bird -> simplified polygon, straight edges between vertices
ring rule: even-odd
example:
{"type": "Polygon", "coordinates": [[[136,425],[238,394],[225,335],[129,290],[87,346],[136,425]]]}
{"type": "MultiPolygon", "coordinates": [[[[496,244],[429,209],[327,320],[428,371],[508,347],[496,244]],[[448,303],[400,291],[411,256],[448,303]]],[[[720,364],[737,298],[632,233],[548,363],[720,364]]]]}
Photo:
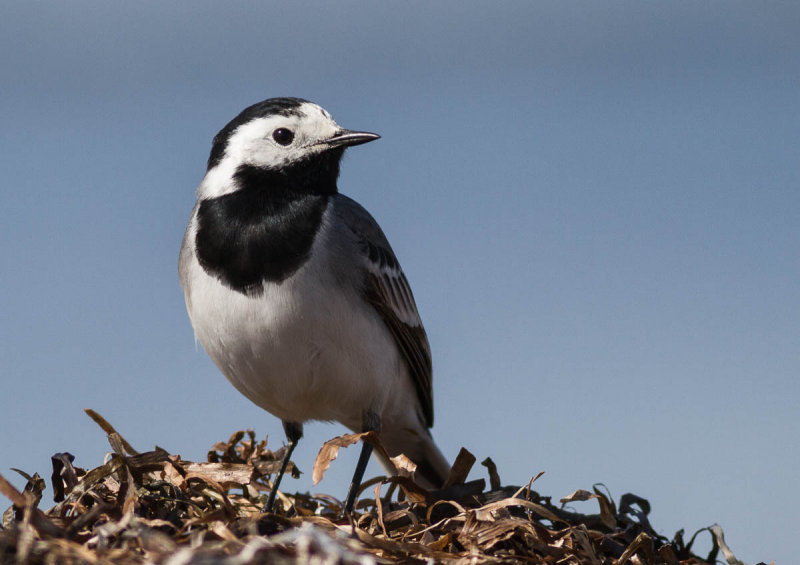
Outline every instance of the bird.
{"type": "MultiPolygon", "coordinates": [[[[355,432],[376,431],[390,458],[403,453],[417,465],[415,479],[423,488],[438,489],[446,482],[451,466],[431,436],[433,421],[432,365],[430,345],[408,281],[379,223],[362,206],[337,190],[340,165],[345,149],[380,139],[378,134],[341,128],[326,109],[304,99],[286,97],[263,100],[244,109],[216,134],[180,250],[178,270],[187,310],[197,341],[233,386],[251,401],[282,421],[288,444],[264,511],[272,511],[279,484],[291,455],[309,421],[336,421],[355,432]]],[[[343,510],[350,515],[372,449],[368,442],[364,442],[343,510]]],[[[379,463],[391,473],[395,467],[376,451],[379,463]]]]}

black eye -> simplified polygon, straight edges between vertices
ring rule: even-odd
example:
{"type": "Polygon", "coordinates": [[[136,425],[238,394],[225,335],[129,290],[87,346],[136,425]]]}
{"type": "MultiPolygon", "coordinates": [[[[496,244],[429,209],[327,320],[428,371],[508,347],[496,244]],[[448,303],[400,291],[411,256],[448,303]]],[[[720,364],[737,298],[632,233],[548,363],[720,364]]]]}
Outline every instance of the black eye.
{"type": "Polygon", "coordinates": [[[294,137],[294,133],[290,130],[285,128],[279,128],[274,131],[272,135],[274,140],[279,144],[285,146],[289,145],[293,141],[294,137]]]}

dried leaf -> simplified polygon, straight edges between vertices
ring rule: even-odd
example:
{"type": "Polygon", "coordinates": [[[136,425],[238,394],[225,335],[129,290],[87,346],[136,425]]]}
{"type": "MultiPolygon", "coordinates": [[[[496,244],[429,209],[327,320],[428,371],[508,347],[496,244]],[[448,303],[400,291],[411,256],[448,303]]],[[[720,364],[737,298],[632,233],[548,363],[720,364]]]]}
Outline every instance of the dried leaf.
{"type": "Polygon", "coordinates": [[[15,506],[22,507],[26,506],[26,500],[22,493],[21,493],[0,474],[0,492],[10,500],[15,506]]]}
{"type": "Polygon", "coordinates": [[[610,530],[614,530],[617,524],[616,517],[616,509],[614,504],[608,496],[598,490],[596,485],[593,489],[600,506],[600,515],[603,525],[610,530]]]}
{"type": "Polygon", "coordinates": [[[74,488],[78,481],[75,470],[72,465],[74,457],[71,453],[56,453],[51,457],[52,469],[51,482],[54,490],[53,499],[56,503],[62,501],[66,495],[74,488]]]}
{"type": "Polygon", "coordinates": [[[427,544],[430,549],[437,552],[445,550],[446,547],[452,543],[453,537],[451,532],[447,532],[437,540],[435,540],[427,544]]]}
{"type": "MultiPolygon", "coordinates": [[[[709,561],[690,553],[694,537],[686,545],[680,530],[670,543],[648,524],[649,502],[629,493],[619,499],[619,510],[607,492],[578,490],[561,499],[562,504],[598,499],[602,514],[581,514],[531,490],[531,485],[502,487],[489,459],[485,460],[492,488],[486,493],[484,479],[464,482],[473,462],[460,457],[452,486],[432,492],[420,488],[409,476],[378,477],[364,481],[362,487],[374,489],[374,500],[365,498],[352,517],[341,517],[342,504],[335,496],[279,493],[287,514],[264,514],[260,511],[270,485],[263,470],[280,461],[282,450],[272,451],[249,430],[234,433],[228,442],[215,442],[207,463],[188,462],[161,449],[134,455],[108,423],[102,420],[105,432],[118,449],[105,464],[85,472],[73,466],[70,458],[58,453],[54,459],[61,462],[54,483],[64,486],[64,500],[44,512],[36,507],[45,483],[36,475],[21,473],[29,483],[21,493],[0,476],[0,492],[15,504],[5,513],[0,535],[0,553],[15,562],[38,563],[224,563],[389,563],[422,562],[474,563],[530,563],[534,565],[653,565],[698,565],[709,561]]],[[[368,440],[381,456],[385,453],[376,434],[355,434],[332,440],[320,466],[326,468],[341,447],[368,440]]],[[[718,525],[707,529],[713,540],[712,560],[720,550],[731,565],[741,565],[727,546],[718,525]]],[[[392,460],[399,473],[409,475],[414,465],[403,456],[392,460]]]]}
{"type": "Polygon", "coordinates": [[[21,493],[0,474],[0,492],[10,500],[16,507],[24,509],[24,514],[23,519],[30,522],[35,529],[45,535],[54,536],[59,536],[64,533],[46,517],[42,511],[35,507],[36,499],[31,493],[21,493]]]}
{"type": "Polygon", "coordinates": [[[650,504],[648,500],[631,493],[627,493],[620,496],[619,511],[620,514],[632,513],[638,516],[642,515],[647,516],[651,510],[650,504]],[[639,506],[641,509],[641,513],[633,508],[634,504],[639,506]]]}
{"type": "Polygon", "coordinates": [[[354,533],[357,538],[369,546],[376,547],[391,554],[401,555],[416,554],[425,555],[429,554],[433,551],[425,545],[414,543],[405,543],[392,540],[388,540],[373,536],[361,529],[355,529],[354,533]]]}
{"type": "Polygon", "coordinates": [[[329,467],[332,461],[338,457],[338,453],[341,448],[355,444],[368,434],[361,433],[359,434],[348,434],[336,437],[324,443],[315,460],[312,471],[312,481],[314,485],[318,484],[329,467]]]}
{"type": "Polygon", "coordinates": [[[41,500],[43,493],[46,488],[46,481],[36,473],[32,476],[16,468],[10,468],[25,478],[26,478],[26,484],[23,490],[23,494],[28,493],[32,494],[37,505],[41,500]]]}
{"type": "Polygon", "coordinates": [[[416,464],[403,454],[401,454],[395,457],[391,457],[390,460],[400,476],[412,477],[417,468],[416,464]]]}
{"type": "Polygon", "coordinates": [[[658,550],[658,554],[664,561],[666,565],[681,565],[673,549],[670,545],[665,545],[661,546],[658,550]]]}
{"type": "Polygon", "coordinates": [[[138,453],[122,436],[117,433],[113,426],[109,423],[98,413],[91,409],[85,409],[85,413],[103,429],[106,433],[108,435],[116,434],[128,455],[137,455],[138,453]]]}
{"type": "Polygon", "coordinates": [[[709,527],[709,530],[712,534],[716,543],[722,552],[726,560],[729,565],[745,565],[744,563],[737,559],[725,542],[724,537],[724,533],[722,529],[719,525],[715,524],[709,527]]]}
{"type": "Polygon", "coordinates": [[[254,478],[254,469],[252,465],[232,463],[193,463],[189,462],[181,465],[185,472],[189,475],[200,477],[219,483],[223,488],[231,488],[236,486],[249,484],[254,478]]]}
{"type": "Polygon", "coordinates": [[[318,484],[329,467],[331,462],[336,459],[340,448],[347,447],[359,441],[367,441],[379,455],[386,461],[392,461],[392,459],[381,442],[378,435],[373,431],[363,433],[342,435],[332,439],[324,443],[317,456],[312,471],[312,481],[314,485],[318,484]]]}
{"type": "Polygon", "coordinates": [[[578,489],[572,493],[560,499],[560,503],[565,504],[570,502],[581,501],[586,501],[593,498],[598,498],[601,496],[582,489],[578,489]]]}
{"type": "Polygon", "coordinates": [[[627,548],[618,561],[617,565],[624,565],[633,558],[634,554],[641,549],[645,554],[648,563],[654,563],[654,552],[652,539],[642,531],[627,548]]]}
{"type": "Polygon", "coordinates": [[[592,565],[602,565],[600,561],[590,538],[584,525],[573,530],[574,535],[583,551],[583,555],[587,558],[592,565]]]}
{"type": "Polygon", "coordinates": [[[491,490],[497,490],[501,488],[501,481],[497,469],[496,465],[491,458],[488,457],[480,463],[487,468],[489,474],[490,482],[490,486],[491,490]]]}
{"type": "Polygon", "coordinates": [[[452,466],[448,477],[443,486],[445,488],[458,484],[461,484],[465,482],[470,471],[476,460],[475,456],[462,447],[452,466]]]}
{"type": "Polygon", "coordinates": [[[544,506],[527,500],[515,498],[508,498],[483,506],[475,511],[478,519],[485,520],[490,519],[491,513],[499,509],[514,506],[520,506],[550,521],[555,524],[560,522],[567,523],[564,519],[559,517],[550,510],[544,506]]]}

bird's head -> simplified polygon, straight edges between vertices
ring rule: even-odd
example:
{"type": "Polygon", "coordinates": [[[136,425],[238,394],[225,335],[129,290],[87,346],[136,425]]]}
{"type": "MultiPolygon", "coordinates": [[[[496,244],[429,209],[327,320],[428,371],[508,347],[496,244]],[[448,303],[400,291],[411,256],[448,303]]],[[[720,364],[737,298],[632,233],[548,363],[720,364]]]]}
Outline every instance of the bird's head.
{"type": "Polygon", "coordinates": [[[211,198],[235,191],[243,178],[271,178],[273,183],[296,190],[320,192],[335,192],[340,160],[346,147],[365,143],[380,138],[377,134],[343,129],[336,123],[328,112],[316,104],[297,98],[271,98],[248,107],[232,120],[215,136],[208,161],[206,176],[198,189],[200,198],[211,198]]]}

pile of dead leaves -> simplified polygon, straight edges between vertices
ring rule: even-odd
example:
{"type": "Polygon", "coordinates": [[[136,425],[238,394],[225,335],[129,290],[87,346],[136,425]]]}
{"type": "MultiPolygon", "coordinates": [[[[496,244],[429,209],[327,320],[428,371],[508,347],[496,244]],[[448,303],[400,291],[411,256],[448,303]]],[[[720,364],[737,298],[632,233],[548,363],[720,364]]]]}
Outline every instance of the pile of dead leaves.
{"type": "MultiPolygon", "coordinates": [[[[526,487],[502,487],[494,463],[485,459],[490,485],[486,492],[484,480],[464,482],[475,459],[463,449],[443,490],[428,492],[413,483],[413,465],[403,467],[397,477],[380,477],[364,483],[354,516],[342,518],[342,502],[328,495],[279,494],[276,514],[261,512],[283,452],[266,450],[266,441],[256,441],[253,431],[237,432],[227,441],[214,445],[205,463],[188,462],[159,448],[142,454],[136,451],[97,413],[86,411],[106,432],[113,451],[102,466],[86,471],[74,466],[70,453],[54,454],[51,482],[56,505],[45,511],[39,509],[46,480],[19,471],[28,481],[23,493],[18,491],[0,475],[0,490],[13,504],[4,514],[0,534],[0,563],[161,563],[165,564],[350,563],[435,562],[569,564],[714,564],[720,551],[729,564],[740,564],[725,544],[719,526],[707,527],[714,547],[709,555],[701,558],[691,552],[698,531],[686,542],[681,530],[671,541],[657,534],[648,521],[649,503],[636,495],[624,494],[617,505],[603,490],[577,491],[555,503],[531,489],[534,478],[526,487]],[[593,514],[582,514],[572,509],[579,502],[600,510],[593,514]]],[[[323,448],[314,470],[316,475],[323,473],[340,447],[357,440],[377,441],[359,434],[335,439],[323,448]]],[[[297,476],[298,470],[291,464],[288,471],[297,476]]]]}

